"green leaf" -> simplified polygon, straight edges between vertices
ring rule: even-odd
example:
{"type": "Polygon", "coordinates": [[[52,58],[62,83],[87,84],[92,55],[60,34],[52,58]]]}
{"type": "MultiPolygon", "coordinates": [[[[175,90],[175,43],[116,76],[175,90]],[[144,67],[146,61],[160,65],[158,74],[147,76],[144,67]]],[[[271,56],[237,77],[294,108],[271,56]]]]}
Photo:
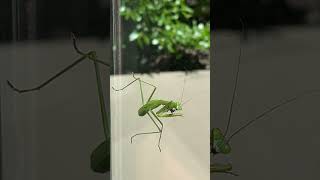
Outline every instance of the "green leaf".
{"type": "Polygon", "coordinates": [[[159,40],[157,39],[153,39],[152,41],[152,45],[158,45],[159,44],[159,40]]]}
{"type": "Polygon", "coordinates": [[[133,32],[129,35],[129,40],[132,41],[133,41],[139,38],[139,33],[135,31],[133,32]]]}
{"type": "Polygon", "coordinates": [[[94,172],[101,173],[105,173],[109,171],[110,171],[110,140],[108,140],[103,142],[96,148],[95,148],[91,155],[91,168],[94,172]]]}
{"type": "MultiPolygon", "coordinates": [[[[191,49],[205,51],[209,51],[210,45],[210,23],[200,22],[195,14],[195,7],[188,4],[186,0],[124,0],[122,1],[123,6],[121,15],[134,24],[128,39],[132,42],[136,43],[138,47],[142,48],[144,47],[148,47],[161,53],[167,53],[176,56],[180,53],[177,49],[177,47],[185,49],[191,49]]],[[[203,2],[201,1],[202,6],[208,5],[210,1],[206,0],[203,2]]]]}

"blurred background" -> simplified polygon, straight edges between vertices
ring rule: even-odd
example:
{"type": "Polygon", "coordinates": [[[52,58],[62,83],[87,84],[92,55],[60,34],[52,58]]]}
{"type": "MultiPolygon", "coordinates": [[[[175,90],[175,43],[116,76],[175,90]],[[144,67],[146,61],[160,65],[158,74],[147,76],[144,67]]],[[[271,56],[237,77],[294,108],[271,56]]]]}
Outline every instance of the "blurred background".
{"type": "MultiPolygon", "coordinates": [[[[93,150],[102,142],[104,138],[95,79],[95,73],[92,63],[85,61],[67,72],[42,91],[24,94],[17,94],[8,87],[6,81],[9,80],[21,89],[37,85],[47,79],[79,58],[73,47],[71,39],[70,32],[74,32],[78,38],[79,48],[86,52],[90,50],[96,50],[99,58],[107,62],[111,62],[110,30],[111,26],[110,1],[63,1],[5,0],[0,2],[0,60],[1,98],[1,130],[2,138],[1,161],[2,167],[1,180],[70,179],[109,179],[109,174],[100,174],[92,171],[90,165],[90,156],[93,150]]],[[[100,67],[103,84],[107,85],[109,81],[107,68],[100,67]]],[[[109,103],[109,87],[105,87],[105,100],[109,103]]]]}
{"type": "MultiPolygon", "coordinates": [[[[308,90],[319,89],[319,48],[318,43],[320,39],[319,18],[319,1],[312,0],[306,1],[284,0],[245,0],[241,1],[223,0],[219,1],[211,1],[211,29],[215,31],[211,35],[212,44],[211,51],[212,64],[214,68],[211,78],[211,126],[220,128],[225,131],[235,78],[238,57],[241,49],[241,60],[238,89],[235,98],[231,126],[229,135],[246,123],[277,104],[308,90]],[[240,17],[244,23],[244,30],[243,32],[240,17]]],[[[303,179],[316,179],[320,177],[317,172],[320,159],[317,153],[320,149],[319,117],[318,108],[320,101],[320,94],[313,94],[300,99],[295,102],[267,115],[234,137],[231,142],[232,152],[230,157],[220,156],[214,162],[229,162],[233,164],[233,171],[240,176],[236,177],[224,174],[211,174],[211,179],[241,179],[245,180],[290,179],[294,180],[303,179]]]]}
{"type": "MultiPolygon", "coordinates": [[[[110,4],[109,0],[101,0],[87,1],[83,0],[77,1],[73,0],[65,1],[61,1],[17,0],[3,0],[1,3],[1,32],[0,37],[2,43],[11,41],[16,38],[20,40],[63,37],[71,31],[75,31],[84,36],[92,36],[102,38],[106,38],[110,37],[110,22],[111,18],[108,16],[110,11],[110,4]]],[[[246,0],[241,2],[233,0],[228,0],[224,1],[219,1],[211,2],[211,6],[216,10],[212,15],[217,16],[215,21],[219,28],[232,29],[239,29],[239,26],[232,21],[237,22],[237,16],[245,16],[248,27],[262,29],[272,26],[278,25],[282,26],[287,25],[307,24],[314,25],[319,22],[319,2],[315,0],[307,0],[303,1],[293,0],[246,0]]],[[[187,0],[188,5],[196,9],[196,15],[200,20],[204,21],[208,19],[210,15],[210,9],[208,5],[209,0],[187,0]]]]}

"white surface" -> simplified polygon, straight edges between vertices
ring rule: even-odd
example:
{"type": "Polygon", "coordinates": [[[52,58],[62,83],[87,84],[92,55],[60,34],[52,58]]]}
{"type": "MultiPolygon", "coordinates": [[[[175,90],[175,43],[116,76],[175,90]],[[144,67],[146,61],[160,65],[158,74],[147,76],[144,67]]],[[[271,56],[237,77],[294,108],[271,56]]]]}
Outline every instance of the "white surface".
{"type": "MultiPolygon", "coordinates": [[[[164,127],[161,144],[162,152],[160,152],[157,146],[159,135],[145,135],[139,136],[134,139],[133,144],[130,143],[131,136],[137,133],[155,131],[157,129],[148,116],[140,117],[137,112],[141,105],[141,100],[139,86],[138,82],[119,92],[111,91],[113,135],[113,145],[112,149],[113,157],[113,179],[130,180],[172,180],[176,179],[191,180],[209,180],[209,145],[210,99],[210,75],[209,71],[200,71],[186,75],[181,72],[175,72],[146,75],[136,74],[145,81],[157,86],[157,90],[152,99],[174,100],[180,101],[182,91],[185,77],[186,79],[183,101],[191,100],[183,106],[183,117],[165,118],[161,119],[164,124],[164,127]]],[[[122,87],[135,79],[130,75],[113,77],[111,84],[117,87],[122,87]]],[[[152,88],[143,84],[145,100],[151,94],[152,88]]]]}

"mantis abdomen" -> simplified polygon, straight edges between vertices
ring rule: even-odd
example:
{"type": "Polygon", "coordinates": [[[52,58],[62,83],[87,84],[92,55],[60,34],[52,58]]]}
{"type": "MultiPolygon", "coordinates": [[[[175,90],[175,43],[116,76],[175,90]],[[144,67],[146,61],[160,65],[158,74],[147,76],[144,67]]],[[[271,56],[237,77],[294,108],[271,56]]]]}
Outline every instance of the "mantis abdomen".
{"type": "Polygon", "coordinates": [[[150,111],[157,108],[162,105],[164,105],[164,106],[168,104],[169,102],[170,101],[160,100],[151,100],[145,104],[140,108],[139,107],[138,114],[139,116],[143,116],[147,114],[150,111]]]}

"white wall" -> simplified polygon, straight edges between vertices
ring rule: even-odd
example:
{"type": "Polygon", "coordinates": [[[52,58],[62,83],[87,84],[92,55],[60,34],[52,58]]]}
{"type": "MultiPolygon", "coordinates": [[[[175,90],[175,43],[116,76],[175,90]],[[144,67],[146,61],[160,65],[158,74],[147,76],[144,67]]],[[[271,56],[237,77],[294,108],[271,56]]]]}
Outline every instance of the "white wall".
{"type": "MultiPolygon", "coordinates": [[[[189,101],[182,106],[182,111],[178,112],[183,114],[183,117],[167,118],[160,118],[164,125],[161,143],[162,152],[159,152],[157,145],[160,134],[138,136],[133,140],[133,144],[130,143],[130,137],[137,133],[152,132],[158,130],[147,115],[142,117],[138,116],[138,110],[142,105],[139,87],[139,83],[135,83],[123,91],[115,92],[111,91],[113,135],[113,145],[112,152],[114,173],[112,175],[113,179],[130,180],[166,180],[173,179],[196,180],[209,180],[210,176],[209,171],[209,159],[210,95],[210,72],[206,70],[193,72],[187,75],[182,72],[164,72],[147,75],[136,74],[136,76],[151,84],[155,85],[157,89],[152,99],[180,101],[185,79],[185,85],[183,98],[183,102],[189,101]]],[[[112,84],[116,87],[122,87],[135,79],[130,75],[112,77],[112,84]]],[[[154,88],[147,85],[142,84],[144,95],[146,101],[154,88]]]]}

